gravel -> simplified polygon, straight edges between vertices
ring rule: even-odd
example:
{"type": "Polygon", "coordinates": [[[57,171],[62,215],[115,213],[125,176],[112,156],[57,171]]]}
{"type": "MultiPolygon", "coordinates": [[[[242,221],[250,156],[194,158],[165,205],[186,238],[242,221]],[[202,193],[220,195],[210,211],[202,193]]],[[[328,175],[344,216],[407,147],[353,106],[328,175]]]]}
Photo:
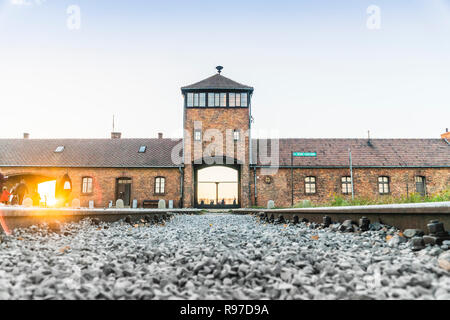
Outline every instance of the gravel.
{"type": "Polygon", "coordinates": [[[309,223],[289,224],[267,224],[252,216],[220,214],[176,215],[169,223],[154,225],[142,223],[134,225],[122,222],[108,224],[86,221],[52,227],[53,232],[47,228],[35,227],[15,231],[12,236],[4,236],[0,248],[0,299],[445,299],[450,299],[450,273],[439,266],[438,259],[444,255],[442,248],[429,246],[414,253],[406,241],[395,236],[386,241],[386,234],[394,234],[393,230],[368,231],[361,233],[343,233],[330,228],[322,229],[317,225],[312,229],[309,223]]]}

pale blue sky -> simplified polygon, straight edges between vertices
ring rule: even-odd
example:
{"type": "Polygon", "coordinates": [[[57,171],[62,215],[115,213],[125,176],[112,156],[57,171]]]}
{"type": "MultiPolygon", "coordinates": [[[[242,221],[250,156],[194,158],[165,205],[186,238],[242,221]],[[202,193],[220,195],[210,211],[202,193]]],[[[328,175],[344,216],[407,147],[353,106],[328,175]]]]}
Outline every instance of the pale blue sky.
{"type": "Polygon", "coordinates": [[[224,65],[223,75],[255,87],[253,102],[254,129],[257,136],[267,136],[264,132],[275,131],[282,137],[317,138],[365,137],[369,129],[373,138],[437,138],[450,124],[450,0],[346,1],[176,1],[0,0],[0,138],[21,137],[22,132],[30,132],[32,138],[101,138],[109,136],[113,113],[118,118],[117,125],[124,137],[155,137],[160,130],[167,136],[180,137],[182,126],[182,102],[180,87],[203,79],[214,74],[216,65],[224,65]],[[366,26],[369,5],[377,5],[381,10],[381,30],[369,30],[366,26]],[[81,30],[67,29],[67,7],[77,5],[81,10],[81,30]]]}

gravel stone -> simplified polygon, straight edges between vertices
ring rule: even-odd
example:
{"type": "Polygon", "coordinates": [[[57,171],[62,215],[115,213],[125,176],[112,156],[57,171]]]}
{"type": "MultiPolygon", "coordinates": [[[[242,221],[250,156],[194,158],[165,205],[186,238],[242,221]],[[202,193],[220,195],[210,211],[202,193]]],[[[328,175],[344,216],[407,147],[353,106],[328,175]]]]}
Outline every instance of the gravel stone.
{"type": "Polygon", "coordinates": [[[443,269],[450,272],[450,252],[444,252],[446,253],[441,254],[438,259],[439,266],[443,269]]]}
{"type": "Polygon", "coordinates": [[[407,229],[403,231],[403,233],[405,237],[410,239],[416,237],[421,237],[425,234],[424,233],[422,230],[418,229],[407,229]]]}
{"type": "Polygon", "coordinates": [[[209,213],[202,215],[170,215],[164,226],[138,222],[138,226],[122,221],[106,224],[90,220],[60,225],[66,236],[53,232],[46,226],[17,229],[0,244],[0,299],[191,299],[329,299],[448,299],[450,294],[450,252],[443,252],[441,247],[429,247],[417,252],[411,250],[405,238],[396,235],[397,230],[377,223],[371,224],[369,230],[361,233],[349,232],[358,231],[355,223],[333,224],[328,229],[305,221],[294,224],[268,224],[255,216],[209,213]],[[387,243],[386,235],[393,235],[387,243]],[[337,232],[341,225],[344,232],[337,232]]]}

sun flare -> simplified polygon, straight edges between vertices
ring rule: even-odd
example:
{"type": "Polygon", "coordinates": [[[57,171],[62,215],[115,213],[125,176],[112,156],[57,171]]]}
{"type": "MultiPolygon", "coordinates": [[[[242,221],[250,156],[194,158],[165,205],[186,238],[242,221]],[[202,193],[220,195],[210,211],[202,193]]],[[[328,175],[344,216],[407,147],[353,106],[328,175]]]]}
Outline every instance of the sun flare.
{"type": "Polygon", "coordinates": [[[38,186],[38,192],[41,198],[41,202],[42,202],[46,203],[47,207],[55,206],[57,202],[57,200],[55,196],[56,184],[56,180],[52,180],[54,181],[49,181],[41,183],[38,186]]]}

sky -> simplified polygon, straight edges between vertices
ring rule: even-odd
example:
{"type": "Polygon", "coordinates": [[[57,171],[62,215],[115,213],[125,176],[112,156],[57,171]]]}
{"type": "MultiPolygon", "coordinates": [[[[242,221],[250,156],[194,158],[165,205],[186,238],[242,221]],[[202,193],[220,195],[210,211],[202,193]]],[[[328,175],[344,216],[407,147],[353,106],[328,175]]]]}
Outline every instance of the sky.
{"type": "Polygon", "coordinates": [[[116,130],[121,131],[124,138],[152,138],[162,131],[166,137],[181,137],[183,104],[180,87],[197,82],[214,74],[216,65],[225,66],[222,75],[255,88],[252,103],[254,137],[279,136],[289,138],[365,138],[369,129],[372,138],[438,138],[450,124],[450,0],[387,0],[235,1],[186,1],[26,0],[0,0],[0,138],[21,138],[24,131],[30,133],[32,138],[108,138],[112,129],[112,116],[116,117],[116,130]]]}

